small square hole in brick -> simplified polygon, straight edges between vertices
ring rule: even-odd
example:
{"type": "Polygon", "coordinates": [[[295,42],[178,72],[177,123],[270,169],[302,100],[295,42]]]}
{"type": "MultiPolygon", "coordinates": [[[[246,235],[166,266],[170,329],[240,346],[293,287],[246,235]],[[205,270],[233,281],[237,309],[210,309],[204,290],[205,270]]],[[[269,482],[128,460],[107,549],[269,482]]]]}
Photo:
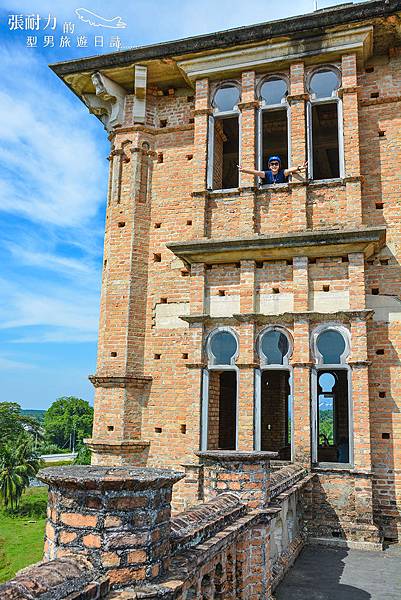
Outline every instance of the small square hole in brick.
{"type": "Polygon", "coordinates": [[[194,118],[189,118],[189,124],[193,124],[194,122],[194,118]]]}
{"type": "Polygon", "coordinates": [[[122,221],[118,223],[118,227],[121,228],[125,227],[125,222],[122,222],[122,221]]]}
{"type": "Polygon", "coordinates": [[[186,157],[188,161],[192,160],[193,158],[193,154],[187,154],[186,157]]]}
{"type": "Polygon", "coordinates": [[[186,225],[188,226],[192,226],[192,221],[193,220],[189,219],[186,221],[186,225]]]}
{"type": "Polygon", "coordinates": [[[379,288],[375,288],[377,287],[371,289],[371,294],[374,295],[379,295],[379,288]]]}
{"type": "Polygon", "coordinates": [[[154,224],[154,228],[158,229],[161,228],[161,224],[162,223],[158,222],[154,224]]]}
{"type": "Polygon", "coordinates": [[[187,96],[187,102],[191,103],[194,102],[194,96],[187,96]]]}
{"type": "Polygon", "coordinates": [[[184,352],[183,354],[182,352],[182,359],[187,360],[188,358],[188,353],[184,352]]]}
{"type": "Polygon", "coordinates": [[[167,121],[168,123],[167,119],[161,119],[160,122],[160,128],[164,128],[167,127],[167,121]]]}
{"type": "Polygon", "coordinates": [[[263,264],[264,265],[263,261],[256,261],[256,268],[263,268],[263,264]]]}
{"type": "Polygon", "coordinates": [[[153,256],[153,261],[156,262],[161,262],[161,254],[159,253],[154,253],[153,256]]]}
{"type": "Polygon", "coordinates": [[[107,259],[105,259],[103,264],[105,268],[107,265],[107,259]]]}
{"type": "Polygon", "coordinates": [[[114,431],[114,426],[110,425],[107,427],[108,432],[109,431],[114,431]]]}
{"type": "Polygon", "coordinates": [[[155,427],[155,433],[161,434],[162,432],[162,428],[160,427],[155,427]]]}
{"type": "Polygon", "coordinates": [[[167,304],[168,300],[167,297],[161,297],[160,299],[160,303],[163,304],[167,304]]]}
{"type": "Polygon", "coordinates": [[[157,353],[155,354],[154,355],[154,360],[160,360],[161,358],[161,354],[157,353]]]}
{"type": "Polygon", "coordinates": [[[309,264],[316,264],[316,258],[309,258],[309,264]]]}
{"type": "Polygon", "coordinates": [[[237,262],[234,264],[235,268],[240,269],[241,267],[241,263],[239,262],[237,262]]]}
{"type": "Polygon", "coordinates": [[[380,265],[385,266],[387,266],[389,263],[389,259],[380,259],[380,265]]]}
{"type": "Polygon", "coordinates": [[[381,137],[385,137],[385,131],[381,130],[378,131],[378,136],[381,137]]]}
{"type": "Polygon", "coordinates": [[[372,92],[370,96],[372,99],[379,98],[379,94],[380,96],[379,92],[372,92]]]}
{"type": "Polygon", "coordinates": [[[386,397],[386,393],[385,391],[381,391],[380,393],[379,391],[379,396],[380,398],[384,398],[386,397]]]}
{"type": "Polygon", "coordinates": [[[181,424],[180,427],[180,431],[182,434],[186,434],[187,430],[187,428],[186,424],[181,424]]]}
{"type": "Polygon", "coordinates": [[[157,162],[160,164],[164,162],[164,158],[163,153],[162,154],[161,152],[157,154],[157,162]]]}
{"type": "Polygon", "coordinates": [[[189,270],[185,269],[181,269],[181,276],[186,277],[188,277],[190,274],[189,270]]]}
{"type": "Polygon", "coordinates": [[[386,432],[383,432],[382,435],[382,439],[390,439],[390,433],[386,432]]]}
{"type": "Polygon", "coordinates": [[[374,67],[367,67],[365,70],[366,73],[370,73],[374,72],[374,67]]]}
{"type": "Polygon", "coordinates": [[[376,209],[379,210],[383,210],[384,206],[384,203],[380,202],[376,202],[375,205],[376,209]]]}
{"type": "Polygon", "coordinates": [[[325,292],[329,292],[330,290],[330,285],[326,284],[324,285],[323,286],[323,291],[325,292]]]}
{"type": "Polygon", "coordinates": [[[374,265],[374,260],[368,260],[367,263],[369,265],[374,265]]]}
{"type": "Polygon", "coordinates": [[[272,290],[273,294],[279,294],[280,292],[280,291],[279,287],[273,287],[272,290]]]}
{"type": "Polygon", "coordinates": [[[222,297],[226,296],[226,291],[221,289],[219,290],[218,291],[218,295],[222,297]]]}
{"type": "Polygon", "coordinates": [[[376,351],[376,355],[384,355],[384,349],[377,349],[376,351]]]}
{"type": "Polygon", "coordinates": [[[113,351],[114,352],[110,352],[110,356],[113,357],[117,357],[117,352],[113,351]]]}
{"type": "Polygon", "coordinates": [[[348,263],[349,261],[348,256],[342,256],[341,260],[342,260],[343,263],[348,263]]]}
{"type": "Polygon", "coordinates": [[[286,265],[289,266],[293,266],[293,261],[291,259],[287,259],[286,261],[286,265]]]}

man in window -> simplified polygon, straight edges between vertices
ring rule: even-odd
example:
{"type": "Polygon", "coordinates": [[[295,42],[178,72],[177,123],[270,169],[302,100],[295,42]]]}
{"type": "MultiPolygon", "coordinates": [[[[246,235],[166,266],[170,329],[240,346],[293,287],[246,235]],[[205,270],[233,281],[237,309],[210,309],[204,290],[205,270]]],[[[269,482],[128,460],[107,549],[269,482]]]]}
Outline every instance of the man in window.
{"type": "Polygon", "coordinates": [[[281,163],[281,157],[274,155],[269,157],[268,162],[268,168],[266,171],[262,171],[251,169],[246,169],[238,165],[239,172],[242,172],[256,175],[262,179],[264,184],[269,184],[288,183],[288,176],[297,173],[306,172],[307,166],[307,161],[300,165],[282,170],[281,163]]]}

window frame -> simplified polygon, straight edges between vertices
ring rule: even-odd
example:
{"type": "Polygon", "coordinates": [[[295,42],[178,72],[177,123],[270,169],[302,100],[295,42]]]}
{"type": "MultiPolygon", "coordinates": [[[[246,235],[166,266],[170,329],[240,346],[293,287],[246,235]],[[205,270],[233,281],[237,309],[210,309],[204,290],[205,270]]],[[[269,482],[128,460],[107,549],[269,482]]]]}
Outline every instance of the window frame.
{"type": "Polygon", "coordinates": [[[239,355],[239,340],[237,332],[230,327],[221,326],[212,330],[207,336],[204,348],[207,358],[207,367],[202,369],[201,404],[200,441],[200,451],[208,451],[208,443],[209,403],[209,385],[210,381],[209,374],[212,371],[234,371],[236,374],[236,421],[235,444],[235,450],[238,450],[239,428],[239,369],[235,363],[239,355]],[[216,334],[222,332],[228,332],[233,335],[236,341],[237,347],[229,365],[222,365],[214,364],[213,359],[214,355],[211,350],[211,341],[216,334]]]}
{"type": "Polygon", "coordinates": [[[208,118],[207,145],[207,162],[206,185],[207,190],[215,192],[232,191],[238,189],[240,184],[238,175],[238,186],[235,188],[226,188],[214,189],[213,185],[214,169],[214,161],[215,123],[216,119],[224,119],[236,116],[238,117],[238,156],[239,164],[241,164],[242,114],[236,103],[231,111],[221,111],[216,107],[214,105],[214,99],[218,91],[221,89],[229,87],[235,87],[239,92],[239,98],[238,103],[241,103],[241,87],[237,81],[230,80],[220,83],[213,92],[211,104],[212,112],[208,118]]]}
{"type": "Polygon", "coordinates": [[[260,362],[259,367],[254,370],[254,451],[261,451],[262,431],[261,432],[262,421],[262,407],[261,403],[262,397],[261,391],[262,375],[263,371],[270,370],[281,370],[289,373],[289,383],[291,400],[290,404],[291,408],[291,442],[290,446],[291,452],[291,463],[294,459],[294,395],[293,372],[293,367],[288,363],[293,353],[294,344],[291,333],[285,328],[279,325],[271,325],[266,327],[259,333],[256,343],[256,349],[260,362]],[[286,336],[288,343],[288,349],[287,353],[283,359],[283,364],[268,364],[264,358],[265,356],[262,350],[262,337],[270,331],[278,331],[286,336]]]}
{"type": "MultiPolygon", "coordinates": [[[[263,85],[270,80],[275,79],[281,79],[286,83],[288,96],[290,88],[289,77],[281,73],[270,74],[262,79],[259,83],[257,96],[259,99],[260,104],[257,113],[257,167],[261,172],[263,170],[263,112],[272,111],[286,110],[287,126],[287,147],[288,163],[287,168],[290,168],[292,164],[291,160],[291,107],[285,95],[284,103],[283,101],[277,104],[266,104],[261,95],[261,90],[263,85]]],[[[259,178],[259,187],[269,187],[273,184],[264,184],[263,179],[259,178]]],[[[285,184],[275,184],[276,185],[287,185],[285,184]]]]}
{"type": "Polygon", "coordinates": [[[316,327],[311,334],[311,349],[315,364],[312,366],[311,373],[311,456],[312,466],[320,468],[331,469],[349,469],[354,467],[354,434],[352,384],[352,370],[350,365],[346,361],[351,352],[351,340],[349,330],[342,324],[332,322],[322,324],[316,327]],[[349,463],[329,462],[318,462],[318,456],[319,437],[318,424],[319,399],[318,388],[318,380],[321,371],[333,371],[343,370],[347,372],[348,414],[348,429],[349,463]],[[340,357],[340,363],[336,364],[325,364],[322,362],[323,358],[317,347],[317,340],[320,334],[329,330],[334,330],[343,336],[345,343],[345,347],[344,351],[340,357]]]}
{"type": "Polygon", "coordinates": [[[344,137],[343,104],[342,98],[339,96],[338,92],[342,84],[342,74],[340,69],[334,65],[322,65],[313,69],[308,75],[306,81],[306,86],[308,93],[308,99],[306,109],[306,130],[307,148],[308,170],[308,179],[314,182],[337,181],[343,179],[345,176],[344,137]],[[337,128],[339,161],[339,177],[324,179],[314,179],[313,150],[313,123],[312,112],[313,106],[337,103],[337,128]],[[330,97],[320,98],[315,98],[310,86],[313,76],[322,71],[331,71],[337,76],[339,84],[337,88],[330,97]]]}

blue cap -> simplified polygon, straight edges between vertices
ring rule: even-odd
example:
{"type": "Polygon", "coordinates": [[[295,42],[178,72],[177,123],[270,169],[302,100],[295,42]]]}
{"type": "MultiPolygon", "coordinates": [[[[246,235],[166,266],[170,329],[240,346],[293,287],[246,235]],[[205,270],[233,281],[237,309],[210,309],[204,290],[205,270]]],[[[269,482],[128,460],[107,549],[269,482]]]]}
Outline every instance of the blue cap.
{"type": "Polygon", "coordinates": [[[275,155],[268,157],[268,164],[270,164],[270,162],[275,161],[279,162],[281,166],[281,158],[279,156],[275,155]]]}

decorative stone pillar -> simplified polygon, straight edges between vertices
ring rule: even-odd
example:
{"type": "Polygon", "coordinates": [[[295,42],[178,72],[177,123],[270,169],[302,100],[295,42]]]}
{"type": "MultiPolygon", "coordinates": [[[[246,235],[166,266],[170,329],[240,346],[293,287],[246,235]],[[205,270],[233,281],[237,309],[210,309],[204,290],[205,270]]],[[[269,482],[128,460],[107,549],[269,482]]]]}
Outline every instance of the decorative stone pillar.
{"type": "Polygon", "coordinates": [[[170,526],[172,486],[184,476],[180,473],[159,469],[116,468],[76,466],[49,468],[39,471],[38,478],[49,486],[48,509],[48,518],[46,526],[44,556],[47,561],[73,554],[84,554],[99,571],[107,575],[113,588],[118,588],[150,580],[166,572],[170,562],[170,526]]]}
{"type": "Polygon", "coordinates": [[[262,509],[267,507],[270,497],[270,460],[278,458],[278,453],[272,452],[249,452],[227,451],[207,451],[196,453],[204,467],[204,495],[206,501],[224,492],[230,491],[238,493],[251,509],[262,509]]]}

